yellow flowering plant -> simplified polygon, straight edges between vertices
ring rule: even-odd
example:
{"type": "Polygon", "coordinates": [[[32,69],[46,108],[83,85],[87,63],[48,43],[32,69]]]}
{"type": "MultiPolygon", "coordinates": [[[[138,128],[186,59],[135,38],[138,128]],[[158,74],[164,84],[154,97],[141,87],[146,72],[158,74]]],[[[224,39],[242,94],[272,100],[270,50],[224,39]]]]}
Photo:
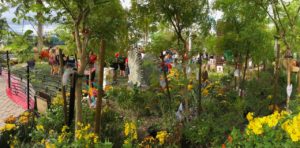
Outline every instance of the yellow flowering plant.
{"type": "Polygon", "coordinates": [[[124,135],[126,138],[124,141],[123,147],[131,147],[137,139],[137,128],[135,122],[126,122],[124,126],[124,135]]]}
{"type": "Polygon", "coordinates": [[[226,147],[300,147],[300,127],[299,129],[300,121],[300,113],[296,114],[291,114],[285,111],[274,111],[271,115],[259,117],[254,117],[255,113],[248,113],[246,117],[249,122],[244,132],[234,129],[231,134],[232,140],[226,142],[226,147]]]}
{"type": "MultiPolygon", "coordinates": [[[[28,111],[23,112],[20,116],[14,116],[12,115],[6,118],[4,121],[6,124],[1,127],[0,126],[0,141],[1,141],[1,139],[5,139],[5,143],[3,144],[2,145],[9,144],[12,146],[13,146],[20,142],[18,141],[23,141],[27,139],[28,139],[27,134],[31,132],[29,131],[32,131],[33,118],[33,114],[28,111]]],[[[0,143],[1,146],[1,142],[0,142],[0,143]]]]}

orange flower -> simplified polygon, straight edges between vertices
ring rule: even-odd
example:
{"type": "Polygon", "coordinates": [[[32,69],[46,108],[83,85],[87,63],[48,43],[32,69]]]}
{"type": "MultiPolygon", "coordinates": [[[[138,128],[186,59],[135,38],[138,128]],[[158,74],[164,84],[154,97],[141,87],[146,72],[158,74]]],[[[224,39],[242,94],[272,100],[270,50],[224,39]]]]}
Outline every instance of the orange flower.
{"type": "Polygon", "coordinates": [[[229,135],[228,135],[227,139],[229,143],[232,143],[233,138],[229,135]]]}
{"type": "Polygon", "coordinates": [[[226,148],[226,145],[224,144],[222,144],[222,148],[226,148]]]}
{"type": "Polygon", "coordinates": [[[12,115],[11,115],[7,118],[6,118],[4,122],[8,124],[12,124],[16,122],[16,117],[15,117],[12,115]]]}

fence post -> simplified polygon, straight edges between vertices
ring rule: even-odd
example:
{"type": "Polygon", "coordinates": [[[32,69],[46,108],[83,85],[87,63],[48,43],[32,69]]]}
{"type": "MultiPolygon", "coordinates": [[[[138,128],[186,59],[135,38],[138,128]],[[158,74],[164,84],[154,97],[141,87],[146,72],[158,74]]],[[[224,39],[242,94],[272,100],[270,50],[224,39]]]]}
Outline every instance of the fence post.
{"type": "Polygon", "coordinates": [[[37,112],[38,111],[37,104],[37,97],[38,96],[34,95],[34,111],[37,112]]]}
{"type": "Polygon", "coordinates": [[[72,123],[74,116],[75,99],[75,93],[76,83],[77,77],[76,73],[73,73],[72,76],[70,91],[70,102],[69,111],[68,126],[70,127],[72,123]]]}
{"type": "Polygon", "coordinates": [[[30,87],[29,83],[30,79],[29,66],[28,64],[27,67],[27,107],[28,111],[30,108],[29,104],[30,100],[30,87]]]}
{"type": "MultiPolygon", "coordinates": [[[[61,89],[62,95],[64,102],[63,108],[64,112],[64,123],[67,124],[68,122],[67,117],[68,119],[67,114],[67,104],[66,93],[66,89],[62,82],[62,79],[61,82],[61,89]]],[[[59,49],[59,57],[60,69],[60,73],[61,77],[63,77],[64,69],[64,61],[63,56],[62,49],[59,49]]]]}
{"type": "Polygon", "coordinates": [[[10,52],[6,51],[7,63],[8,77],[8,84],[9,90],[11,87],[11,79],[10,66],[10,62],[9,53],[10,52]]]}

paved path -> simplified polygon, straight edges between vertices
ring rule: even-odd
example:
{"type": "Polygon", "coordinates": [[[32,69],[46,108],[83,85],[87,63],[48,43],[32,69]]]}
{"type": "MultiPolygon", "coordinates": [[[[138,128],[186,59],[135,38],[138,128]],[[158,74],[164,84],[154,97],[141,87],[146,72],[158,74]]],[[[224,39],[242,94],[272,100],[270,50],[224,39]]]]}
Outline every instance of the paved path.
{"type": "Polygon", "coordinates": [[[25,110],[20,106],[19,106],[9,99],[6,95],[6,81],[5,77],[1,76],[0,77],[0,127],[4,125],[4,120],[11,115],[17,116],[21,114],[25,110]]]}

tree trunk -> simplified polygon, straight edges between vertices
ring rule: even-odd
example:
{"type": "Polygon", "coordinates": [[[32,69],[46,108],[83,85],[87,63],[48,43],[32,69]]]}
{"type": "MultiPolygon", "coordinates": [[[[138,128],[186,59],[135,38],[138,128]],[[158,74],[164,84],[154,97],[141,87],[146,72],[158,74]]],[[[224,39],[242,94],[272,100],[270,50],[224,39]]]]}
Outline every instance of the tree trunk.
{"type": "MultiPolygon", "coordinates": [[[[62,86],[61,86],[62,88],[61,89],[62,95],[64,102],[63,108],[64,112],[64,118],[65,124],[66,126],[68,121],[67,112],[67,105],[66,94],[65,85],[64,87],[62,83],[61,82],[62,86]]],[[[60,67],[60,74],[62,78],[63,76],[64,71],[63,60],[62,51],[63,50],[59,49],[59,53],[60,67]]]]}
{"type": "MultiPolygon", "coordinates": [[[[238,77],[234,76],[234,89],[238,88],[237,87],[237,78],[238,77]]],[[[236,60],[235,61],[235,70],[234,73],[238,68],[238,64],[236,60]]]]}
{"type": "Polygon", "coordinates": [[[256,65],[258,66],[258,70],[257,74],[258,80],[260,77],[260,64],[256,65]]]}
{"type": "MultiPolygon", "coordinates": [[[[238,88],[237,87],[237,76],[234,76],[234,89],[238,88]]],[[[235,70],[239,69],[238,68],[238,63],[236,59],[235,61],[235,70]]],[[[235,72],[235,71],[234,70],[234,72],[235,72]]]]}
{"type": "Polygon", "coordinates": [[[184,44],[184,54],[182,56],[182,65],[184,74],[184,78],[187,79],[187,68],[188,62],[187,64],[188,60],[189,59],[185,59],[188,58],[188,46],[187,42],[183,39],[181,39],[184,44]]]}
{"type": "Polygon", "coordinates": [[[248,51],[247,49],[245,62],[243,76],[241,86],[242,86],[241,97],[243,97],[245,88],[245,79],[248,66],[249,54],[249,49],[248,51]]]}
{"type": "Polygon", "coordinates": [[[98,134],[99,137],[102,137],[100,136],[101,130],[101,118],[102,102],[102,98],[104,95],[103,87],[104,71],[104,66],[105,48],[105,42],[102,38],[101,41],[101,45],[99,54],[98,59],[99,68],[99,72],[98,77],[99,75],[98,82],[98,92],[96,108],[95,123],[95,130],[94,132],[98,134]]]}
{"type": "Polygon", "coordinates": [[[278,87],[279,83],[278,81],[279,77],[279,66],[280,50],[280,44],[277,43],[277,48],[276,57],[275,68],[275,72],[274,87],[274,95],[273,93],[274,97],[272,98],[277,98],[278,96],[279,89],[278,91],[279,85],[278,87]]]}
{"type": "MultiPolygon", "coordinates": [[[[37,14],[38,22],[38,33],[37,31],[38,38],[38,43],[37,45],[38,51],[41,51],[43,47],[43,26],[42,22],[43,16],[42,12],[38,12],[37,14]]],[[[37,0],[37,4],[44,6],[43,5],[42,0],[37,0]]]]}
{"type": "Polygon", "coordinates": [[[79,20],[76,21],[74,25],[75,35],[74,33],[77,50],[77,55],[80,60],[80,66],[78,66],[77,76],[75,92],[75,130],[77,130],[79,129],[77,124],[78,122],[82,123],[82,106],[81,102],[82,96],[82,84],[84,75],[84,71],[87,63],[87,56],[86,49],[83,49],[82,46],[79,33],[79,29],[80,17],[79,20]]]}
{"type": "Polygon", "coordinates": [[[81,55],[80,62],[80,66],[78,70],[78,75],[76,83],[75,102],[75,120],[76,126],[75,124],[75,129],[78,129],[77,123],[79,122],[82,123],[82,105],[81,101],[82,97],[82,86],[83,82],[84,72],[87,62],[86,53],[85,53],[81,55]]]}

